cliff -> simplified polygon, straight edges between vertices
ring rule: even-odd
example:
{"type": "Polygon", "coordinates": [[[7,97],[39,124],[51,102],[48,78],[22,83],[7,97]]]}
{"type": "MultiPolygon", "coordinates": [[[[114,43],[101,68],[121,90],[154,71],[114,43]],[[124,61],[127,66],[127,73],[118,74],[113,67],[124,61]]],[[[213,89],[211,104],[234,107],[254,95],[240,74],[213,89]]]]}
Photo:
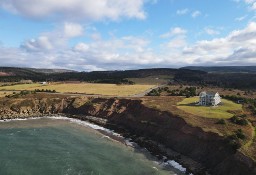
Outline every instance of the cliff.
{"type": "Polygon", "coordinates": [[[0,100],[0,119],[14,118],[18,117],[23,118],[34,116],[38,116],[62,113],[82,120],[88,120],[108,128],[113,129],[127,137],[131,138],[140,145],[145,147],[154,154],[160,157],[165,156],[171,159],[174,159],[181,163],[192,172],[196,174],[235,175],[251,175],[256,174],[256,163],[250,158],[235,149],[227,142],[226,138],[212,132],[205,132],[202,128],[191,126],[182,118],[170,112],[162,111],[145,106],[140,99],[117,99],[113,98],[105,99],[101,98],[73,97],[75,98],[61,96],[48,98],[29,96],[30,97],[15,99],[5,99],[0,100]]]}

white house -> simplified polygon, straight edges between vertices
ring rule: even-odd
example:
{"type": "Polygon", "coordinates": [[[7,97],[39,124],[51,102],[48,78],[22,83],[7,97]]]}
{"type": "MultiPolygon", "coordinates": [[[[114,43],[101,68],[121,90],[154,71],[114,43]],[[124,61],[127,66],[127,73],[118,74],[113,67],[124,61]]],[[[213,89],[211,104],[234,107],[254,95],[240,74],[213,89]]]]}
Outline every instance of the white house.
{"type": "Polygon", "coordinates": [[[207,92],[203,91],[205,92],[201,92],[199,96],[199,105],[205,106],[210,105],[215,106],[219,104],[220,102],[221,104],[221,98],[218,92],[214,93],[216,92],[207,92]]]}

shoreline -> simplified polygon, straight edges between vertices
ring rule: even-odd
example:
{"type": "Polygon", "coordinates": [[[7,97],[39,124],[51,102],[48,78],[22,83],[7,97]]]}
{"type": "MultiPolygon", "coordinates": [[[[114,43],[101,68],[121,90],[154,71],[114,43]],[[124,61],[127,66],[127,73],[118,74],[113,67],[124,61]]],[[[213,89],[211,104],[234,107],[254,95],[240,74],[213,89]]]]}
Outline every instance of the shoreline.
{"type": "Polygon", "coordinates": [[[56,115],[49,115],[34,117],[21,118],[7,119],[0,119],[0,122],[5,123],[3,122],[19,121],[34,120],[46,118],[46,119],[61,120],[69,121],[69,122],[77,124],[81,126],[86,127],[92,129],[96,131],[103,136],[102,137],[102,138],[106,138],[114,142],[120,143],[121,144],[125,146],[140,152],[140,153],[144,154],[147,159],[158,164],[158,166],[159,166],[168,171],[174,171],[174,173],[177,173],[193,175],[191,172],[189,172],[187,168],[183,167],[180,163],[175,161],[176,160],[167,159],[167,155],[162,159],[161,159],[155,154],[151,152],[146,148],[138,145],[138,143],[134,142],[133,143],[131,138],[127,138],[118,133],[113,130],[104,127],[89,121],[82,120],[75,118],[69,116],[64,114],[58,115],[54,114],[56,115]]]}

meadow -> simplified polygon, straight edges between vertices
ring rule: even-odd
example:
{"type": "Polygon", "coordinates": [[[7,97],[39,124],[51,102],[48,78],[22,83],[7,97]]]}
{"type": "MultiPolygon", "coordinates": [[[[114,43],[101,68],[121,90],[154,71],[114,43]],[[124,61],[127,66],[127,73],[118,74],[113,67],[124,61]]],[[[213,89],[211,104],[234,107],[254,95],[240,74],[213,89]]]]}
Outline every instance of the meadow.
{"type": "Polygon", "coordinates": [[[35,84],[22,84],[10,86],[6,86],[0,87],[0,90],[16,90],[14,91],[27,90],[43,89],[54,90],[60,93],[76,93],[101,95],[118,96],[127,96],[141,93],[153,87],[153,85],[125,85],[107,84],[103,84],[83,83],[55,83],[44,85],[37,83],[33,83],[35,84]]]}
{"type": "Polygon", "coordinates": [[[207,118],[221,118],[226,119],[230,118],[235,114],[232,114],[232,110],[234,112],[241,112],[242,110],[242,106],[241,104],[237,104],[231,101],[224,99],[222,99],[222,103],[217,106],[200,106],[196,104],[198,100],[198,97],[192,97],[190,98],[186,98],[182,101],[178,103],[177,102],[177,107],[182,110],[188,113],[199,116],[207,118]]]}
{"type": "Polygon", "coordinates": [[[175,77],[171,75],[159,75],[157,76],[150,76],[143,78],[126,78],[129,80],[136,83],[137,84],[151,85],[155,85],[166,84],[172,79],[175,77]]]}
{"type": "Polygon", "coordinates": [[[13,93],[14,92],[1,92],[0,90],[0,98],[2,97],[6,97],[4,96],[9,95],[13,93]]]}

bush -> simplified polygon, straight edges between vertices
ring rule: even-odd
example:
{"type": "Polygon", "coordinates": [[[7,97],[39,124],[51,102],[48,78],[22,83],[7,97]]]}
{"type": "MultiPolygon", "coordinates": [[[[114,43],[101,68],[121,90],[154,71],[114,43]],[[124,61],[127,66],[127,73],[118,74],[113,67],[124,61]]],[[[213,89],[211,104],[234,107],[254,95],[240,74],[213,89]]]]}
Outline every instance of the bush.
{"type": "Polygon", "coordinates": [[[243,118],[237,121],[238,126],[239,125],[245,126],[248,125],[248,121],[245,119],[243,118]]]}
{"type": "Polygon", "coordinates": [[[56,90],[44,89],[39,90],[41,89],[35,89],[34,92],[43,92],[52,93],[56,93],[56,90]]]}
{"type": "Polygon", "coordinates": [[[235,140],[229,140],[229,143],[231,147],[235,150],[239,149],[242,145],[241,143],[235,140]]]}
{"type": "Polygon", "coordinates": [[[241,116],[237,117],[239,116],[234,116],[231,118],[230,119],[231,122],[236,124],[244,126],[248,125],[248,122],[245,118],[244,120],[244,116],[245,115],[241,115],[241,116]],[[242,117],[243,117],[242,119],[241,117],[242,117]]]}
{"type": "Polygon", "coordinates": [[[233,134],[229,136],[228,135],[227,140],[228,144],[235,150],[239,149],[242,145],[241,144],[239,141],[239,140],[236,134],[233,134]]]}
{"type": "Polygon", "coordinates": [[[246,138],[246,137],[242,130],[241,129],[237,129],[239,130],[235,131],[236,136],[240,139],[243,140],[246,138]]]}
{"type": "Polygon", "coordinates": [[[160,94],[159,90],[154,89],[148,93],[147,96],[160,96],[160,94]]]}
{"type": "Polygon", "coordinates": [[[227,122],[223,119],[221,119],[215,123],[217,124],[221,124],[225,125],[226,123],[227,122]]]}
{"type": "Polygon", "coordinates": [[[240,141],[238,140],[242,139],[240,140],[244,140],[246,137],[242,130],[240,129],[238,129],[238,130],[234,132],[234,134],[228,136],[227,139],[229,145],[235,150],[239,149],[242,145],[240,141]]]}

